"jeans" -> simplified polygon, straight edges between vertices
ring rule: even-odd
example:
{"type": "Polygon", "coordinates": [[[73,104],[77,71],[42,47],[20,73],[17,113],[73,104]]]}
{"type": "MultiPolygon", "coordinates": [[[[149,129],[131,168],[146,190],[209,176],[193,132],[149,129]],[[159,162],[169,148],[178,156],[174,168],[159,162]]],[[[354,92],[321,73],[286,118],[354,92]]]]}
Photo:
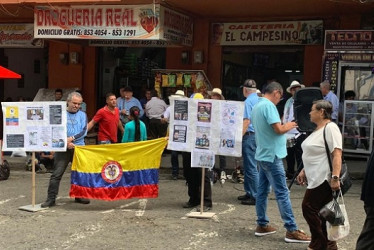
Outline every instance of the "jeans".
{"type": "Polygon", "coordinates": [[[172,176],[176,176],[176,178],[179,174],[179,163],[178,159],[179,151],[176,151],[172,150],[171,152],[171,156],[172,172],[172,176]]]}
{"type": "Polygon", "coordinates": [[[48,190],[48,196],[47,200],[54,201],[55,201],[59,190],[59,187],[61,179],[68,165],[72,160],[73,159],[74,151],[73,149],[67,149],[67,151],[65,152],[56,152],[55,154],[54,169],[52,175],[51,174],[48,190]]]}
{"type": "Polygon", "coordinates": [[[256,145],[255,138],[255,134],[253,133],[248,134],[250,135],[245,135],[243,136],[242,147],[243,163],[244,171],[244,189],[248,197],[252,197],[253,199],[257,199],[257,194],[259,175],[257,167],[257,162],[255,159],[256,145]]]}
{"type": "Polygon", "coordinates": [[[297,227],[293,213],[287,185],[286,181],[284,168],[282,160],[276,157],[273,162],[258,161],[259,169],[259,181],[257,197],[256,202],[257,224],[261,226],[265,226],[269,223],[269,219],[266,214],[268,199],[268,194],[270,191],[270,184],[274,191],[281,217],[284,223],[284,227],[289,231],[293,231],[297,230],[297,227]]]}

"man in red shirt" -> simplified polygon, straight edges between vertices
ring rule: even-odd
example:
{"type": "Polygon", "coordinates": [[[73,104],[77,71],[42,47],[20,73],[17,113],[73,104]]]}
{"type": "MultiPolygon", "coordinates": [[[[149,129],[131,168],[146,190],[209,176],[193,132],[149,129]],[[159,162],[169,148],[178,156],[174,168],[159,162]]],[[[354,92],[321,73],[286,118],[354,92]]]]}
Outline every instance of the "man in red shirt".
{"type": "Polygon", "coordinates": [[[98,138],[98,144],[109,144],[117,142],[117,129],[119,129],[123,135],[124,129],[121,122],[119,118],[119,110],[116,106],[116,96],[112,93],[108,93],[106,96],[106,103],[107,105],[97,111],[97,112],[93,118],[88,124],[87,130],[89,131],[96,123],[99,123],[98,138]]]}

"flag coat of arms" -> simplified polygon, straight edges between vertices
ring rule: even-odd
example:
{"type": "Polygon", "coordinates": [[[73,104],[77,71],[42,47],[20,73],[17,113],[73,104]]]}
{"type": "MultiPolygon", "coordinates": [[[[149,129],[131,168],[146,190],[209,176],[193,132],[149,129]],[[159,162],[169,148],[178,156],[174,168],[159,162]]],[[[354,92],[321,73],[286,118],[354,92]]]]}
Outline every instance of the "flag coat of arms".
{"type": "Polygon", "coordinates": [[[159,170],[162,153],[167,143],[166,138],[162,138],[153,140],[129,143],[80,146],[76,146],[72,163],[70,196],[80,198],[98,199],[111,201],[114,200],[134,198],[154,198],[158,197],[158,184],[159,170]]]}

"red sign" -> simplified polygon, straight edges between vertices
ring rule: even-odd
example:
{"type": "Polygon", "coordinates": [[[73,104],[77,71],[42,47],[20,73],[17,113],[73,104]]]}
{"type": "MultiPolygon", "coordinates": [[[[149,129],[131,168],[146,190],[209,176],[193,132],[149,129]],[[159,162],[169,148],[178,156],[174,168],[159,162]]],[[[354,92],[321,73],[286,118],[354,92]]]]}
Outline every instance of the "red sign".
{"type": "Polygon", "coordinates": [[[370,50],[370,51],[374,50],[374,30],[329,30],[325,32],[325,50],[336,51],[363,51],[370,50]]]}

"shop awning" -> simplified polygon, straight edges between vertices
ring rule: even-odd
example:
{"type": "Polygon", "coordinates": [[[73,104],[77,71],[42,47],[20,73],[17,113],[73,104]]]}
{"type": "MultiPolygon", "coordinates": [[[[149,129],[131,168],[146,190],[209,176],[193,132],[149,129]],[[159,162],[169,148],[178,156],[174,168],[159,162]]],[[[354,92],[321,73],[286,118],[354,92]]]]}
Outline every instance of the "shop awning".
{"type": "Polygon", "coordinates": [[[21,77],[21,75],[12,71],[1,66],[0,67],[0,79],[20,79],[21,77]]]}

